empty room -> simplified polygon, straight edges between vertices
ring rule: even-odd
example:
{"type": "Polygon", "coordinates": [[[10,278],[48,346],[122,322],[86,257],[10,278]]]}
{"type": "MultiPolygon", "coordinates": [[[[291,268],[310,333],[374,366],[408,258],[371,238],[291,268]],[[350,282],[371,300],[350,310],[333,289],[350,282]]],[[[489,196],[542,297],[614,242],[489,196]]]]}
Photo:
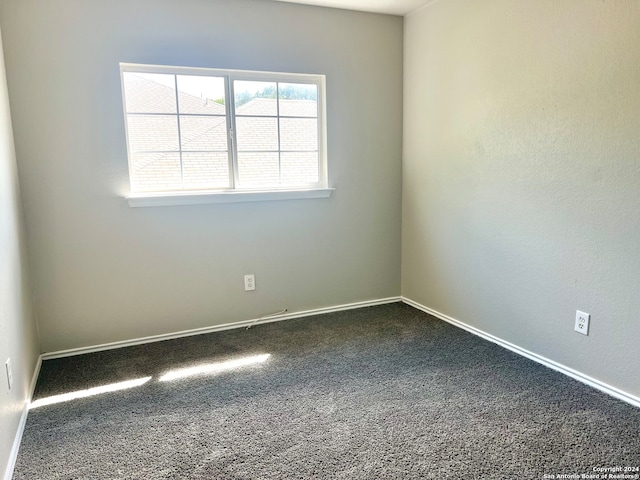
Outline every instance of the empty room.
{"type": "Polygon", "coordinates": [[[640,0],[0,0],[0,475],[5,479],[640,479],[640,0]]]}

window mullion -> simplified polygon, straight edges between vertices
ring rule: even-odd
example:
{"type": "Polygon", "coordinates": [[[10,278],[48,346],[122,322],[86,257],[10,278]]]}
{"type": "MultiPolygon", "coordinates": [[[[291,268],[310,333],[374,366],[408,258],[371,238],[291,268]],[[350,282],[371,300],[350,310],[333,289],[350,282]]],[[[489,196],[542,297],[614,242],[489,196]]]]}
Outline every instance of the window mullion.
{"type": "Polygon", "coordinates": [[[181,188],[184,189],[184,175],[183,166],[182,147],[181,128],[180,119],[179,98],[177,80],[177,75],[173,75],[174,77],[174,83],[176,103],[176,115],[177,119],[178,139],[178,145],[180,166],[181,182],[181,188]]]}
{"type": "Polygon", "coordinates": [[[231,75],[225,76],[227,101],[227,126],[229,141],[230,180],[232,189],[236,189],[238,182],[238,159],[237,140],[235,118],[235,100],[233,84],[233,79],[231,75]]]}
{"type": "Polygon", "coordinates": [[[277,124],[278,146],[278,172],[279,170],[278,179],[278,184],[282,184],[282,161],[280,131],[280,120],[279,103],[280,105],[279,98],[279,86],[280,82],[276,82],[276,106],[277,124]]]}

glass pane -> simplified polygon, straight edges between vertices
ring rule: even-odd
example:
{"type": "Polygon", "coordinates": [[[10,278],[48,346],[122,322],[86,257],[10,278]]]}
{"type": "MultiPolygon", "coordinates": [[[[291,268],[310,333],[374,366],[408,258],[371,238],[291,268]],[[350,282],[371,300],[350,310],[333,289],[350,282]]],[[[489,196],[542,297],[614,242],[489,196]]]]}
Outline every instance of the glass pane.
{"type": "Polygon", "coordinates": [[[227,153],[218,153],[214,152],[210,153],[202,152],[204,153],[183,153],[182,159],[183,163],[183,167],[184,189],[222,188],[230,186],[229,181],[229,159],[227,153]]]}
{"type": "Polygon", "coordinates": [[[177,75],[178,93],[178,100],[180,113],[190,113],[218,115],[225,115],[225,86],[223,77],[213,77],[193,75],[177,75]]]}
{"type": "Polygon", "coordinates": [[[134,154],[130,156],[131,166],[131,186],[132,190],[137,192],[146,191],[179,190],[182,188],[179,153],[156,153],[154,154],[134,154]]]}
{"type": "Polygon", "coordinates": [[[238,154],[238,163],[239,181],[242,186],[279,185],[279,162],[278,153],[250,153],[246,152],[238,154]]]}
{"type": "Polygon", "coordinates": [[[278,151],[278,126],[276,118],[253,117],[236,117],[236,138],[238,151],[278,151]]]}
{"type": "Polygon", "coordinates": [[[170,74],[155,74],[145,73],[123,72],[123,78],[125,98],[125,102],[127,113],[176,113],[176,107],[175,84],[174,75],[170,74]]]}
{"type": "Polygon", "coordinates": [[[173,115],[127,115],[129,145],[131,153],[143,151],[178,151],[178,139],[177,116],[173,115]]]}
{"type": "Polygon", "coordinates": [[[317,99],[317,85],[290,83],[279,83],[279,115],[285,116],[317,117],[318,112],[317,99]]]}
{"type": "Polygon", "coordinates": [[[316,183],[319,181],[318,162],[318,154],[315,152],[289,152],[281,154],[281,183],[288,185],[296,185],[312,183],[316,183]]]}
{"type": "Polygon", "coordinates": [[[276,91],[276,82],[244,81],[234,81],[235,110],[237,115],[268,115],[277,116],[276,91]]]}
{"type": "Polygon", "coordinates": [[[310,151],[314,151],[318,149],[317,128],[317,119],[295,118],[280,118],[280,148],[284,151],[299,151],[303,150],[310,151]]]}
{"type": "Polygon", "coordinates": [[[226,117],[190,116],[180,115],[180,122],[182,149],[184,151],[226,151],[228,147],[227,142],[227,134],[226,117]]]}

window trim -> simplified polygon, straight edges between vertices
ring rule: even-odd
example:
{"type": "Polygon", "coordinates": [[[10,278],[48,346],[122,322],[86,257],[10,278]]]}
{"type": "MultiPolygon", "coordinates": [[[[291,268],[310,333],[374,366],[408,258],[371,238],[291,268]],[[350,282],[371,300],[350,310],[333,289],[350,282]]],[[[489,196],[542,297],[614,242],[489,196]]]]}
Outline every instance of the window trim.
{"type": "Polygon", "coordinates": [[[328,198],[336,188],[311,188],[309,189],[253,190],[241,190],[209,191],[193,190],[175,193],[156,192],[152,193],[132,194],[125,197],[130,207],[143,207],[188,205],[207,204],[286,200],[328,198]]]}
{"type": "MultiPolygon", "coordinates": [[[[319,74],[307,74],[194,67],[124,63],[120,64],[120,74],[127,149],[127,159],[130,193],[125,197],[131,206],[154,206],[277,200],[300,198],[328,198],[334,189],[329,187],[328,183],[326,119],[326,76],[319,74]],[[223,77],[225,83],[227,131],[227,138],[230,182],[229,186],[216,189],[201,189],[154,191],[131,191],[131,181],[132,177],[128,122],[124,84],[124,72],[138,73],[179,74],[223,77]],[[268,186],[251,186],[243,187],[238,185],[238,160],[236,134],[235,98],[233,88],[233,81],[259,81],[285,83],[305,83],[317,86],[318,100],[317,126],[318,130],[318,182],[298,185],[268,186]]],[[[177,109],[176,116],[181,115],[177,109]]]]}

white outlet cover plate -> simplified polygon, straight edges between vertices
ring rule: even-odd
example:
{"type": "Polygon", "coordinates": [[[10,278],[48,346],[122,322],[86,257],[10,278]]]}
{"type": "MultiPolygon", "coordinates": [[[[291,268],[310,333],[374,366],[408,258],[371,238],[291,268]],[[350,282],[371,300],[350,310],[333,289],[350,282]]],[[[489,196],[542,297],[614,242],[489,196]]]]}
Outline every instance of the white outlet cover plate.
{"type": "Polygon", "coordinates": [[[576,312],[575,327],[574,326],[575,331],[579,333],[584,335],[588,335],[590,318],[590,314],[577,310],[576,312]]]}

